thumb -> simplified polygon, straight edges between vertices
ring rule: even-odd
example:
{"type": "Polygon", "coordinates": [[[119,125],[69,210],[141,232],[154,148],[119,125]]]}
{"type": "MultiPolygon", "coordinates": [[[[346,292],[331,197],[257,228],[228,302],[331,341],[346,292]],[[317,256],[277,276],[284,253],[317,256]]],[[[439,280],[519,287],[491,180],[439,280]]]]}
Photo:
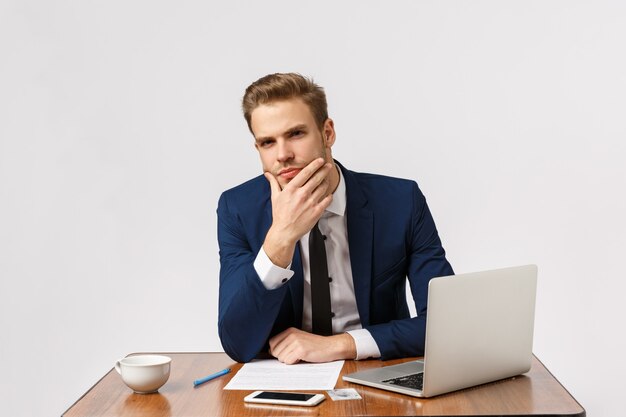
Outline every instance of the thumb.
{"type": "Polygon", "coordinates": [[[272,174],[268,172],[264,172],[264,177],[268,180],[271,190],[272,197],[273,196],[277,194],[280,193],[281,189],[279,184],[277,180],[272,174]]]}

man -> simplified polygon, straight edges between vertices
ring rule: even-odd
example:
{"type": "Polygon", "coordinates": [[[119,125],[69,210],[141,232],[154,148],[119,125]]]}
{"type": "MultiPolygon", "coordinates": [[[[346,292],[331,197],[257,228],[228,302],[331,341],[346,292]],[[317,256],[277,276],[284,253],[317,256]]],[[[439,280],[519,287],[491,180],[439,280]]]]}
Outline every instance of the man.
{"type": "Polygon", "coordinates": [[[247,88],[243,101],[244,114],[261,159],[264,174],[223,193],[218,204],[218,239],[220,248],[219,335],[226,353],[236,361],[247,362],[265,350],[285,364],[379,357],[384,359],[423,355],[428,281],[433,277],[453,274],[424,198],[415,182],[376,175],[351,172],[333,159],[331,149],[336,139],[333,120],[328,117],[326,99],[322,88],[298,74],[272,74],[258,80],[247,88]],[[408,277],[418,316],[410,318],[405,292],[408,277]]]}

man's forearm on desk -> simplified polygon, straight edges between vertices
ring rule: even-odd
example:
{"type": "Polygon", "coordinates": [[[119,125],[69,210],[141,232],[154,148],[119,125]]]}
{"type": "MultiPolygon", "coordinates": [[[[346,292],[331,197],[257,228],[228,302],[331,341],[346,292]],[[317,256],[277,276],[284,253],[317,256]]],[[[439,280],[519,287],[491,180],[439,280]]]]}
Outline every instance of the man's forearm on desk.
{"type": "Polygon", "coordinates": [[[357,354],[356,348],[353,337],[346,333],[329,336],[322,336],[306,332],[302,330],[294,328],[290,328],[271,338],[269,342],[270,348],[270,353],[280,361],[289,364],[293,364],[303,361],[316,363],[347,359],[355,359],[357,354]]]}
{"type": "Polygon", "coordinates": [[[227,258],[226,253],[222,253],[223,257],[220,274],[218,331],[222,345],[227,354],[239,362],[246,362],[252,359],[264,348],[276,321],[287,290],[287,286],[280,286],[274,289],[267,289],[259,278],[251,260],[246,264],[241,263],[240,257],[227,258]]]}

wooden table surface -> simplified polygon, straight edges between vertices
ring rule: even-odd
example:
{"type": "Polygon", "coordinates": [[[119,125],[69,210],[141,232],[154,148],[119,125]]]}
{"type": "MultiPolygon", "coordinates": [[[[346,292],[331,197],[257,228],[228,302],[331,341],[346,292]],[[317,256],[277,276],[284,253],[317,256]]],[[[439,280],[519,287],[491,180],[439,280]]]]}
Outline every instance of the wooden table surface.
{"type": "MultiPolygon", "coordinates": [[[[113,368],[65,413],[64,417],[87,416],[144,416],[148,417],[173,416],[399,416],[485,416],[490,415],[563,416],[585,416],[585,411],[544,366],[534,357],[531,370],[524,375],[427,399],[420,399],[351,383],[338,379],[336,388],[355,388],[361,396],[361,400],[334,401],[325,393],[326,399],[319,406],[309,407],[244,404],[243,399],[251,390],[234,391],[222,389],[242,365],[233,361],[225,353],[162,353],[172,358],[170,380],[155,394],[135,394],[126,386],[113,368]],[[191,381],[228,367],[232,369],[231,373],[194,388],[191,381]]],[[[405,362],[410,358],[383,362],[379,360],[346,361],[341,374],[405,362]]]]}

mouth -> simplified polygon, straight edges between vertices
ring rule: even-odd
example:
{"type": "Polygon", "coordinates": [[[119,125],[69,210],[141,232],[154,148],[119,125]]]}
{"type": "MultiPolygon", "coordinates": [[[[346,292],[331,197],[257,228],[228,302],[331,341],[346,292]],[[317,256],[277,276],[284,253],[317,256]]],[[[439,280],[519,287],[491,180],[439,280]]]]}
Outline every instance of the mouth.
{"type": "Polygon", "coordinates": [[[291,168],[286,168],[282,169],[278,172],[278,176],[285,179],[291,179],[295,177],[302,169],[303,168],[297,168],[289,167],[291,168]]]}

